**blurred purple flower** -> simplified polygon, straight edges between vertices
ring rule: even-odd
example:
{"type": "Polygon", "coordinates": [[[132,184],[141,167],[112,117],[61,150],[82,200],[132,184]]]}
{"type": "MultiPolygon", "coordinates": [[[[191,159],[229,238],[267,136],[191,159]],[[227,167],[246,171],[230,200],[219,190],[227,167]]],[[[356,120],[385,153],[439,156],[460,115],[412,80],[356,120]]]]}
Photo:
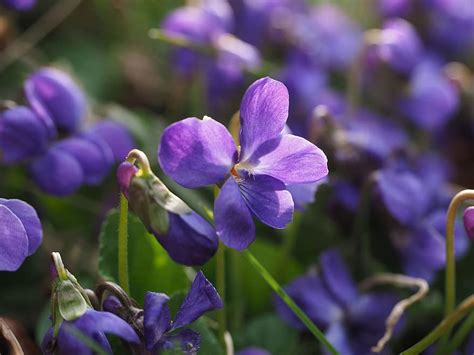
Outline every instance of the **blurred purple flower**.
{"type": "Polygon", "coordinates": [[[23,106],[19,106],[7,110],[0,114],[0,161],[9,164],[17,163],[34,157],[44,152],[48,143],[48,133],[46,128],[38,118],[35,113],[28,108],[23,106]]]}
{"type": "Polygon", "coordinates": [[[468,235],[471,240],[474,240],[474,206],[472,206],[465,209],[464,213],[463,218],[465,229],[468,235]]]}
{"type": "Polygon", "coordinates": [[[270,355],[272,354],[268,351],[264,349],[256,347],[248,347],[246,348],[241,350],[237,352],[237,355],[270,355]]]}
{"type": "Polygon", "coordinates": [[[106,334],[112,334],[128,342],[137,343],[140,341],[138,336],[131,326],[126,322],[112,313],[99,311],[88,309],[82,316],[72,321],[67,321],[63,320],[60,326],[55,346],[53,346],[53,328],[49,329],[44,338],[42,344],[42,349],[45,354],[52,354],[67,355],[71,354],[90,355],[94,354],[94,351],[78,337],[73,333],[79,331],[84,336],[88,337],[98,343],[106,353],[112,353],[111,347],[107,339],[106,334]]]}
{"type": "Polygon", "coordinates": [[[0,0],[0,3],[5,6],[12,9],[20,11],[24,11],[29,10],[35,6],[37,1],[38,0],[0,0]]]}
{"type": "Polygon", "coordinates": [[[41,119],[48,129],[51,135],[55,135],[58,128],[69,133],[76,131],[81,120],[85,116],[87,108],[84,94],[74,81],[65,73],[57,69],[45,67],[32,74],[26,81],[24,85],[25,94],[30,105],[35,112],[41,119]]]}
{"type": "Polygon", "coordinates": [[[222,308],[223,304],[218,293],[212,284],[205,277],[202,271],[198,272],[188,293],[177,313],[174,321],[172,321],[168,305],[169,297],[163,293],[147,292],[145,296],[144,307],[144,338],[146,348],[151,351],[167,350],[174,349],[177,344],[185,354],[195,354],[199,351],[200,338],[199,334],[189,329],[182,329],[190,324],[207,312],[222,308]]]}
{"type": "Polygon", "coordinates": [[[240,250],[245,249],[255,239],[255,227],[252,217],[253,213],[264,223],[275,228],[283,228],[291,221],[294,207],[291,196],[285,185],[313,183],[325,177],[328,173],[326,156],[319,148],[302,138],[288,134],[282,134],[288,115],[288,91],[282,83],[266,77],[253,83],[246,92],[242,100],[240,113],[241,121],[240,141],[241,149],[237,149],[231,135],[224,126],[211,118],[206,117],[202,120],[195,118],[188,118],[173,124],[164,130],[158,151],[159,160],[163,170],[177,182],[186,187],[193,188],[216,184],[223,184],[215,203],[215,219],[217,234],[227,246],[240,250]]]}
{"type": "Polygon", "coordinates": [[[405,74],[409,74],[419,61],[422,53],[422,45],[414,27],[406,20],[400,18],[396,18],[385,21],[378,37],[377,43],[373,48],[377,57],[383,62],[387,64],[396,71],[405,74]]]}
{"type": "MultiPolygon", "coordinates": [[[[346,355],[366,354],[370,353],[370,348],[375,345],[384,333],[386,319],[397,301],[397,297],[393,294],[380,292],[360,293],[351,277],[343,260],[336,250],[330,249],[320,254],[320,274],[316,275],[312,274],[301,276],[290,283],[286,288],[287,292],[310,318],[319,326],[324,329],[325,336],[340,353],[346,355]]],[[[279,299],[275,298],[276,308],[281,317],[291,325],[301,330],[305,329],[303,325],[286,305],[279,299]]]]}
{"type": "Polygon", "coordinates": [[[25,202],[15,199],[6,199],[0,198],[0,271],[16,271],[23,263],[27,256],[31,255],[37,250],[41,243],[43,234],[41,223],[34,208],[25,202]]]}
{"type": "Polygon", "coordinates": [[[356,57],[362,43],[362,32],[359,26],[336,6],[331,4],[324,4],[313,8],[307,21],[301,20],[295,23],[296,28],[295,30],[299,48],[309,56],[315,63],[319,63],[325,67],[338,70],[346,68],[356,57]]]}
{"type": "Polygon", "coordinates": [[[411,78],[408,95],[401,100],[400,105],[401,111],[420,128],[430,131],[441,129],[451,119],[458,109],[459,105],[459,94],[457,89],[453,83],[446,77],[440,65],[431,60],[426,60],[417,65],[411,78]]]}
{"type": "Polygon", "coordinates": [[[411,8],[411,0],[378,0],[378,8],[383,17],[403,17],[407,15],[411,8]]]}

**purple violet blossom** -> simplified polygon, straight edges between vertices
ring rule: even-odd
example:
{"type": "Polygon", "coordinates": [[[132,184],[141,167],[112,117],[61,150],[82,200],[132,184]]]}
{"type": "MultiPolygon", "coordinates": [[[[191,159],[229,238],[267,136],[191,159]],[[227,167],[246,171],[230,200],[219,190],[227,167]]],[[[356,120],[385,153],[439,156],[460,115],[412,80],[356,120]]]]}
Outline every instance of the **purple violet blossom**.
{"type": "Polygon", "coordinates": [[[161,349],[173,349],[178,342],[185,354],[196,354],[199,349],[200,338],[199,334],[189,329],[182,329],[190,324],[207,312],[222,308],[223,304],[219,295],[213,285],[209,282],[201,271],[198,272],[186,297],[180,307],[173,322],[168,305],[169,297],[163,293],[147,292],[145,296],[144,307],[144,338],[146,348],[151,351],[157,351],[161,349]]]}
{"type": "Polygon", "coordinates": [[[464,213],[463,218],[465,229],[468,235],[471,240],[474,240],[474,206],[472,206],[465,209],[464,213]]]}
{"type": "Polygon", "coordinates": [[[48,139],[48,133],[46,128],[38,118],[34,112],[28,108],[23,106],[18,106],[7,110],[0,114],[0,161],[10,165],[33,157],[43,152],[47,149],[48,139]]]}
{"type": "Polygon", "coordinates": [[[378,0],[378,8],[381,14],[385,17],[403,17],[407,15],[411,9],[411,0],[378,0]]]}
{"type": "Polygon", "coordinates": [[[270,355],[272,354],[268,351],[264,349],[256,347],[248,347],[246,348],[241,350],[237,352],[237,355],[270,355]]]}
{"type": "MultiPolygon", "coordinates": [[[[379,292],[360,293],[351,277],[343,260],[336,250],[330,249],[320,254],[320,273],[316,275],[311,273],[298,277],[285,287],[287,292],[310,318],[323,329],[326,337],[341,354],[348,355],[366,354],[370,353],[370,348],[375,345],[382,336],[385,328],[385,321],[397,301],[397,297],[393,293],[379,292]]],[[[304,326],[294,315],[288,307],[279,299],[275,297],[275,303],[277,311],[286,322],[297,329],[304,330],[304,326]]]]}
{"type": "Polygon", "coordinates": [[[4,5],[5,6],[14,10],[21,11],[25,11],[29,10],[35,6],[37,1],[38,0],[0,0],[0,4],[4,5]]]}
{"type": "Polygon", "coordinates": [[[45,354],[52,354],[67,355],[71,354],[86,355],[91,355],[95,352],[81,340],[74,335],[73,331],[78,331],[98,343],[106,353],[112,353],[112,350],[105,334],[113,334],[128,342],[139,343],[139,337],[130,325],[117,316],[109,312],[97,311],[89,308],[82,316],[72,321],[63,321],[60,326],[55,348],[52,352],[53,332],[53,328],[49,329],[44,338],[42,344],[42,348],[45,354]]]}
{"type": "Polygon", "coordinates": [[[23,263],[26,257],[32,255],[39,247],[42,241],[43,236],[41,223],[34,208],[25,202],[17,199],[6,199],[0,198],[0,271],[16,271],[23,263]]]}
{"type": "MultiPolygon", "coordinates": [[[[149,232],[154,235],[157,240],[168,253],[175,262],[186,265],[204,265],[215,253],[218,246],[218,241],[216,233],[212,225],[201,216],[186,205],[183,201],[179,200],[179,203],[185,206],[179,211],[175,210],[171,211],[162,206],[150,206],[146,212],[140,211],[135,211],[139,216],[149,232]],[[158,212],[167,214],[168,225],[164,231],[157,228],[164,228],[153,223],[155,216],[150,214],[158,214],[158,212]]],[[[139,209],[143,209],[143,204],[147,205],[152,204],[158,205],[156,197],[152,201],[144,203],[140,198],[143,194],[141,180],[145,179],[140,177],[134,178],[138,170],[134,165],[128,162],[124,162],[119,165],[117,172],[117,179],[122,191],[129,201],[132,209],[137,206],[134,203],[135,194],[128,191],[134,188],[133,184],[135,178],[137,183],[134,190],[140,192],[138,199],[139,209]]],[[[144,191],[147,196],[151,195],[153,191],[144,191]]],[[[161,191],[165,190],[167,187],[161,187],[161,191]]],[[[179,198],[173,195],[174,200],[179,198]]]]}
{"type": "Polygon", "coordinates": [[[76,131],[81,120],[86,113],[86,99],[82,91],[72,79],[68,75],[61,71],[56,69],[47,67],[39,70],[32,74],[26,81],[24,87],[25,94],[31,107],[41,119],[48,129],[51,135],[55,135],[57,128],[70,133],[76,131]]]}
{"type": "Polygon", "coordinates": [[[240,139],[241,147],[237,148],[230,134],[223,125],[209,117],[200,120],[196,118],[188,118],[173,124],[164,130],[158,151],[159,161],[166,174],[185,187],[194,188],[215,184],[222,186],[215,203],[215,219],[217,234],[224,244],[239,251],[247,248],[255,238],[255,227],[252,217],[252,213],[266,224],[275,228],[284,228],[292,219],[294,203],[285,185],[313,183],[325,177],[328,173],[327,158],[321,150],[303,138],[287,134],[282,134],[288,115],[288,91],[282,83],[269,78],[263,78],[250,85],[243,98],[240,111],[241,123],[240,139]]]}

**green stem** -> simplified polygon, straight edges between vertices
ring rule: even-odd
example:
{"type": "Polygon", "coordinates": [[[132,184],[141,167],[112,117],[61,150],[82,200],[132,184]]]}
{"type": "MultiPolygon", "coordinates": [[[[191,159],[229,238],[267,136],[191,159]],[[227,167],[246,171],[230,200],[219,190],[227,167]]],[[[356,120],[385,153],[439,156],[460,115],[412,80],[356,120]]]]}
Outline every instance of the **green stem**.
{"type": "MultiPolygon", "coordinates": [[[[225,280],[225,246],[220,242],[216,254],[216,283],[217,289],[222,300],[225,304],[226,293],[225,280]]],[[[226,308],[224,307],[223,309],[219,310],[217,314],[219,339],[222,342],[224,342],[224,338],[227,327],[226,308]]]]}
{"type": "Polygon", "coordinates": [[[322,332],[308,317],[284,290],[265,268],[247,248],[242,253],[249,262],[262,277],[265,281],[278,295],[292,311],[301,321],[315,337],[318,340],[328,349],[331,354],[339,354],[337,351],[327,339],[322,332]]]}
{"type": "MultiPolygon", "coordinates": [[[[463,190],[456,194],[453,198],[448,208],[446,230],[446,260],[445,283],[445,317],[452,312],[455,306],[456,296],[456,291],[455,284],[456,286],[455,259],[454,232],[457,210],[463,202],[469,199],[474,199],[474,190],[463,190]]],[[[444,351],[444,349],[448,341],[450,334],[449,329],[440,342],[440,349],[444,351]]]]}
{"type": "Polygon", "coordinates": [[[119,219],[118,242],[118,274],[119,284],[128,295],[130,293],[129,284],[128,261],[128,201],[122,192],[120,195],[119,219]]]}
{"type": "Polygon", "coordinates": [[[474,313],[473,311],[460,327],[457,332],[456,332],[452,338],[452,340],[448,349],[448,354],[454,353],[455,350],[459,348],[462,343],[474,328],[474,313]]]}
{"type": "MultiPolygon", "coordinates": [[[[455,311],[451,313],[439,323],[437,327],[421,340],[417,343],[411,347],[400,354],[401,355],[414,355],[419,354],[427,348],[432,344],[439,338],[444,334],[449,333],[453,326],[461,320],[465,316],[474,308],[474,295],[472,295],[463,302],[461,304],[455,311]]],[[[447,354],[445,351],[443,354],[447,354]]]]}

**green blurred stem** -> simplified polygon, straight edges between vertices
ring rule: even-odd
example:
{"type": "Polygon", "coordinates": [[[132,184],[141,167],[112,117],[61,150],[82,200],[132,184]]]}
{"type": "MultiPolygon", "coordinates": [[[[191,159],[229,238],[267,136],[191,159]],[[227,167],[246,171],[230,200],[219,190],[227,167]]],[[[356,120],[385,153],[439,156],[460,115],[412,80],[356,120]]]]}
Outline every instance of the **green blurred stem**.
{"type": "MultiPolygon", "coordinates": [[[[474,309],[474,295],[472,295],[464,300],[461,304],[455,311],[451,313],[440,322],[437,327],[421,340],[417,343],[411,347],[400,354],[401,355],[412,355],[419,354],[427,348],[432,344],[439,338],[444,334],[449,334],[449,333],[453,326],[457,323],[470,312],[474,309]]],[[[450,352],[443,352],[443,354],[447,354],[450,352]]]]}
{"type": "Polygon", "coordinates": [[[322,332],[308,317],[291,298],[271,275],[265,268],[247,248],[242,253],[248,261],[262,277],[265,281],[278,295],[292,311],[295,314],[314,336],[319,341],[326,347],[331,354],[339,354],[337,351],[327,339],[322,332]]]}
{"type": "MultiPolygon", "coordinates": [[[[456,194],[451,201],[448,209],[446,229],[446,260],[445,283],[445,317],[452,312],[455,306],[456,298],[456,289],[455,256],[454,234],[456,215],[458,209],[465,200],[474,200],[474,190],[463,190],[456,194]]],[[[449,339],[450,331],[448,330],[441,340],[440,343],[440,351],[444,351],[446,345],[449,339]]]]}
{"type": "MultiPolygon", "coordinates": [[[[220,241],[216,255],[216,283],[217,289],[222,300],[225,304],[226,295],[225,274],[225,247],[220,241]]],[[[217,314],[219,339],[222,342],[224,342],[224,337],[227,330],[226,307],[222,308],[224,309],[219,310],[217,314]]]]}
{"type": "Polygon", "coordinates": [[[471,332],[474,328],[474,312],[472,312],[469,316],[460,327],[457,332],[453,336],[447,353],[452,354],[455,350],[459,348],[467,336],[471,334],[471,332]]]}
{"type": "Polygon", "coordinates": [[[128,200],[122,192],[120,195],[119,219],[118,242],[118,274],[119,284],[128,295],[130,293],[129,284],[128,259],[128,200]]]}

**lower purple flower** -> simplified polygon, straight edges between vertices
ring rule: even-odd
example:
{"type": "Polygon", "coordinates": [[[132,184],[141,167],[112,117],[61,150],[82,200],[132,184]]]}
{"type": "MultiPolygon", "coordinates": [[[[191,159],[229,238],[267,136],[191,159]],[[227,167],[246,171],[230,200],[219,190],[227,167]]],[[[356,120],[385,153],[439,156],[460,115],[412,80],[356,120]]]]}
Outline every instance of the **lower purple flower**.
{"type": "MultiPolygon", "coordinates": [[[[347,355],[368,354],[370,350],[384,334],[385,322],[397,300],[395,294],[380,292],[360,293],[348,272],[347,268],[337,250],[328,250],[320,255],[321,274],[307,274],[296,279],[286,287],[287,292],[310,318],[323,329],[328,340],[341,354],[347,355]]],[[[280,298],[276,300],[276,308],[281,317],[294,327],[302,330],[306,328],[280,298]]]]}
{"type": "Polygon", "coordinates": [[[38,248],[42,241],[42,226],[35,209],[27,203],[20,200],[13,199],[9,200],[0,198],[0,271],[16,271],[22,264],[28,255],[32,255],[38,248]]]}
{"type": "Polygon", "coordinates": [[[0,0],[0,3],[5,6],[15,10],[22,11],[30,10],[34,6],[36,5],[37,0],[0,0]]]}
{"type": "Polygon", "coordinates": [[[53,340],[53,328],[49,329],[42,342],[42,349],[45,354],[51,354],[68,355],[72,354],[83,355],[92,355],[94,352],[85,341],[93,341],[107,353],[112,353],[112,350],[105,334],[111,334],[119,337],[128,342],[135,343],[139,343],[140,339],[132,327],[122,319],[112,313],[93,310],[89,309],[81,316],[73,321],[63,321],[59,329],[58,335],[55,342],[53,340]]]}

